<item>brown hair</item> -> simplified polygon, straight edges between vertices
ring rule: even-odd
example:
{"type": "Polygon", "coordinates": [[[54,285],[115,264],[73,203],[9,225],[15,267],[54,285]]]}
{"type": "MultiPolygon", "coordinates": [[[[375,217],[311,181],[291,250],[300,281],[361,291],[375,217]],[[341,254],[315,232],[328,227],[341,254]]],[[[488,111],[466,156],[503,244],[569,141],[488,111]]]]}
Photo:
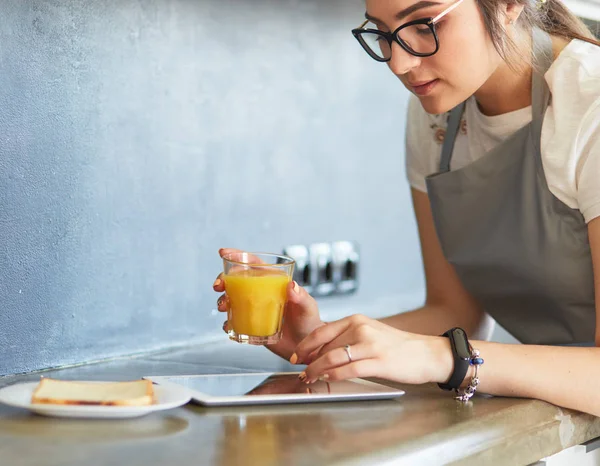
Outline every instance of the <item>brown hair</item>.
{"type": "Polygon", "coordinates": [[[512,66],[517,66],[515,58],[526,59],[522,54],[522,49],[508,36],[502,23],[502,16],[498,14],[498,9],[507,4],[522,5],[523,9],[515,25],[528,33],[534,28],[538,28],[553,36],[561,37],[568,40],[577,39],[600,46],[600,42],[594,36],[584,22],[575,15],[559,0],[476,0],[482,14],[486,28],[496,49],[502,58],[512,66]]]}

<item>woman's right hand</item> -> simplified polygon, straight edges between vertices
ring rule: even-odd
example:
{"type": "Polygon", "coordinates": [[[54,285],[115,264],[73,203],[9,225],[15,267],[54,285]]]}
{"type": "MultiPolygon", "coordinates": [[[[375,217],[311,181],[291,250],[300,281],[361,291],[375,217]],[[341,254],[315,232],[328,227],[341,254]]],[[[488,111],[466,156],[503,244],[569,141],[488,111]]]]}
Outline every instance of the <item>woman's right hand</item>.
{"type": "MultiPolygon", "coordinates": [[[[310,295],[294,281],[288,283],[287,292],[288,298],[283,320],[282,333],[282,338],[278,343],[271,345],[265,345],[269,350],[283,358],[288,359],[292,356],[297,345],[316,328],[325,324],[320,320],[318,306],[314,298],[310,295]]],[[[213,285],[213,289],[217,292],[223,293],[217,302],[219,311],[224,312],[228,311],[228,300],[225,289],[222,273],[220,273],[213,285]]],[[[237,249],[225,248],[221,248],[219,252],[220,257],[230,254],[241,254],[244,252],[237,249]]],[[[223,325],[224,332],[228,332],[227,321],[223,325]]]]}

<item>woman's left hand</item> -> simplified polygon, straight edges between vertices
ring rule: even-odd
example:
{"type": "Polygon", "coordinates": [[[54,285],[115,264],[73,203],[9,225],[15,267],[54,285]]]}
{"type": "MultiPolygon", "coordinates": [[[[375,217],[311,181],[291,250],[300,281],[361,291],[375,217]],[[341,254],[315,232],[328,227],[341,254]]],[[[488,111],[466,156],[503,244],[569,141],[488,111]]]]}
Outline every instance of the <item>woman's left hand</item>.
{"type": "Polygon", "coordinates": [[[447,381],[452,371],[453,361],[448,338],[427,336],[407,333],[373,319],[360,315],[354,315],[327,324],[315,330],[300,342],[291,361],[308,365],[305,372],[307,382],[313,382],[321,378],[334,381],[357,377],[377,377],[404,383],[416,384],[447,381]],[[348,344],[351,358],[345,348],[348,344]]]}

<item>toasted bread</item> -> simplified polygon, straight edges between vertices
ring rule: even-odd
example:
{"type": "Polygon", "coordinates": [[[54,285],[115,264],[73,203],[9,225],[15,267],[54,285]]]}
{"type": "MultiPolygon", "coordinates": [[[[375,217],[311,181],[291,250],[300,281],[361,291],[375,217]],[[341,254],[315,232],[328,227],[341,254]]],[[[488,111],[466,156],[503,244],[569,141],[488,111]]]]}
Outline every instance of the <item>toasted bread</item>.
{"type": "Polygon", "coordinates": [[[91,382],[65,381],[43,378],[33,393],[31,401],[34,404],[94,405],[117,406],[142,406],[154,404],[154,393],[152,381],[140,380],[124,382],[91,382]]]}

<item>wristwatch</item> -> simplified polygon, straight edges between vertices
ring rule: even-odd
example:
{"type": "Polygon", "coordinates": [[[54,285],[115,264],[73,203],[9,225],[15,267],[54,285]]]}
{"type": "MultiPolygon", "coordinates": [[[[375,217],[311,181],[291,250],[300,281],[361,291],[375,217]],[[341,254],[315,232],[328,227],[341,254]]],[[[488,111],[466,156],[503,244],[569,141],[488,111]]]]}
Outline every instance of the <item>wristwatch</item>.
{"type": "Polygon", "coordinates": [[[454,365],[453,371],[449,379],[446,383],[441,383],[437,385],[444,390],[455,390],[459,388],[465,377],[469,368],[472,355],[471,354],[471,346],[469,342],[465,331],[462,328],[456,327],[449,330],[442,335],[441,336],[449,338],[453,355],[454,365]]]}

